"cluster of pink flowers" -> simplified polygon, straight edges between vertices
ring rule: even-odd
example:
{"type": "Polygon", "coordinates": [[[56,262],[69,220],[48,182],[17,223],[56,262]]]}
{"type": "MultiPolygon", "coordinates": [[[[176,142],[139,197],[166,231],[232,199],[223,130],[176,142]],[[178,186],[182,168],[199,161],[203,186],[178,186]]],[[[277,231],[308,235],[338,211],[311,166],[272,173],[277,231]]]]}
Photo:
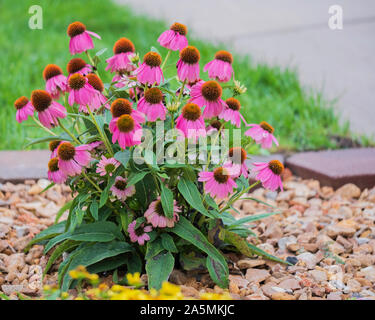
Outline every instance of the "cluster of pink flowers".
{"type": "MultiPolygon", "coordinates": [[[[48,64],[43,71],[43,77],[46,81],[45,90],[33,90],[30,100],[23,96],[15,101],[16,119],[20,123],[31,117],[37,112],[40,124],[49,130],[60,125],[64,128],[60,121],[67,116],[67,109],[71,108],[76,113],[83,112],[95,118],[93,114],[100,115],[106,109],[110,110],[111,118],[108,126],[113,145],[117,145],[123,150],[140,144],[142,139],[142,124],[149,125],[158,120],[164,121],[170,114],[173,125],[188,139],[202,137],[221,131],[226,122],[238,127],[250,127],[244,134],[250,137],[263,148],[271,148],[273,144],[278,145],[272,126],[265,122],[258,124],[247,124],[240,112],[241,104],[239,100],[233,97],[223,99],[222,83],[229,82],[235,75],[232,67],[233,57],[228,51],[216,52],[214,59],[206,64],[203,69],[208,75],[209,80],[205,81],[200,78],[200,53],[197,48],[188,44],[186,26],[175,22],[170,28],[161,34],[158,40],[161,46],[173,51],[179,51],[179,59],[176,66],[178,79],[183,85],[174,95],[177,101],[175,110],[168,109],[162,86],[164,82],[163,62],[159,53],[151,51],[143,55],[143,60],[139,63],[134,44],[128,38],[121,38],[113,45],[113,56],[106,60],[106,70],[114,74],[110,88],[128,87],[129,99],[109,97],[104,85],[96,71],[96,67],[79,58],[73,58],[67,64],[67,77],[60,67],[54,64],[48,64]],[[174,118],[185,92],[190,96],[187,102],[181,106],[180,114],[174,118]],[[63,96],[65,106],[56,101],[63,96]]],[[[108,147],[106,138],[89,144],[81,144],[74,138],[69,141],[54,140],[50,144],[51,158],[48,164],[48,178],[55,183],[64,183],[70,177],[85,173],[85,169],[96,166],[95,171],[98,180],[113,176],[120,164],[113,156],[108,156],[107,152],[96,152],[96,148],[108,147]]],[[[214,198],[223,199],[229,196],[238,186],[236,180],[242,176],[248,179],[250,172],[246,162],[248,153],[242,148],[232,148],[229,152],[227,161],[214,169],[199,172],[197,181],[204,183],[204,190],[214,198]]],[[[169,218],[165,215],[160,196],[155,201],[151,202],[144,214],[145,222],[137,224],[135,220],[129,224],[127,231],[132,242],[138,242],[140,246],[150,239],[148,234],[154,228],[171,228],[178,222],[181,209],[175,199],[173,203],[173,215],[169,218]]],[[[275,159],[267,163],[254,163],[251,172],[264,187],[273,190],[282,189],[281,175],[284,169],[282,164],[275,159]]],[[[94,48],[92,36],[101,39],[97,34],[86,30],[86,26],[80,22],[75,22],[69,25],[67,33],[70,38],[69,49],[72,55],[84,52],[94,48]]],[[[134,185],[128,186],[126,176],[116,176],[110,190],[117,199],[124,202],[136,193],[134,185]]]]}

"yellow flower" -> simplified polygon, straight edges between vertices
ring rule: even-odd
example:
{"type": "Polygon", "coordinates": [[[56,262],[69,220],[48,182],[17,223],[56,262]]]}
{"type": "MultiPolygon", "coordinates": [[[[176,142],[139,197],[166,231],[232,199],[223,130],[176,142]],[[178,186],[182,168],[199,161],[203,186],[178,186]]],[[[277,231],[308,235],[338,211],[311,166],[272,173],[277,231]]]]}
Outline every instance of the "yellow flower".
{"type": "Polygon", "coordinates": [[[165,281],[164,283],[163,281],[162,287],[160,290],[160,295],[166,297],[172,297],[175,299],[182,297],[181,290],[182,289],[178,286],[165,281]]]}
{"type": "Polygon", "coordinates": [[[200,299],[203,300],[232,300],[232,298],[228,292],[220,293],[222,294],[216,293],[211,293],[205,292],[200,295],[200,299]]]}
{"type": "Polygon", "coordinates": [[[141,273],[137,272],[133,274],[133,275],[129,273],[126,276],[127,280],[129,285],[134,286],[138,286],[142,284],[142,282],[140,278],[140,274],[141,273]]]}

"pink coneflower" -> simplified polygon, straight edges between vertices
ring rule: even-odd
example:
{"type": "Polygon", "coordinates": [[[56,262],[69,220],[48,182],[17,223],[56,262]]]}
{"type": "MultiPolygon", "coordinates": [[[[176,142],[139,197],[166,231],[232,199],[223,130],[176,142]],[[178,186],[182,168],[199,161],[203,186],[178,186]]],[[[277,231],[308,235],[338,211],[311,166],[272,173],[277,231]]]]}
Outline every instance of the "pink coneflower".
{"type": "Polygon", "coordinates": [[[34,109],[32,103],[24,96],[19,97],[14,103],[14,107],[16,108],[16,121],[20,123],[26,120],[27,120],[28,116],[33,116],[34,112],[34,109]]]}
{"type": "Polygon", "coordinates": [[[114,44],[113,50],[114,56],[106,60],[108,64],[105,70],[109,70],[112,72],[118,71],[122,71],[130,72],[136,69],[130,60],[130,57],[134,54],[135,48],[133,44],[129,39],[125,38],[121,38],[114,44]]]}
{"type": "Polygon", "coordinates": [[[89,148],[89,151],[91,151],[97,148],[104,143],[101,141],[95,141],[93,142],[92,142],[88,144],[89,148]]]}
{"type": "Polygon", "coordinates": [[[224,119],[225,121],[229,121],[238,128],[241,127],[241,119],[243,119],[244,120],[242,116],[239,111],[241,107],[240,103],[237,99],[233,98],[229,98],[225,101],[226,105],[227,105],[219,116],[220,119],[224,119]]]}
{"type": "MultiPolygon", "coordinates": [[[[222,129],[224,125],[221,121],[217,120],[212,120],[206,128],[206,132],[209,136],[213,134],[217,133],[222,129]]],[[[221,131],[221,135],[224,135],[224,133],[225,132],[221,131]]]]}
{"type": "Polygon", "coordinates": [[[200,53],[194,46],[189,46],[180,51],[180,58],[177,63],[177,71],[178,77],[180,81],[187,81],[188,83],[192,83],[200,79],[199,77],[200,69],[199,65],[200,53]]]}
{"type": "Polygon", "coordinates": [[[182,112],[180,116],[176,120],[176,128],[181,130],[185,135],[189,139],[193,137],[195,138],[201,136],[206,136],[205,125],[204,121],[201,115],[201,110],[199,106],[193,103],[188,103],[182,108],[182,112]]]}
{"type": "Polygon", "coordinates": [[[166,48],[174,51],[178,50],[182,50],[184,48],[188,45],[188,42],[186,37],[187,33],[187,27],[184,25],[179,23],[175,23],[170,26],[170,29],[165,31],[159,36],[158,41],[160,45],[166,48]]]}
{"type": "Polygon", "coordinates": [[[51,152],[51,157],[49,158],[53,158],[57,157],[57,149],[60,144],[63,141],[59,140],[53,140],[49,142],[49,149],[51,152]]]}
{"type": "Polygon", "coordinates": [[[69,48],[71,55],[77,54],[94,48],[94,45],[91,36],[101,39],[99,35],[93,32],[86,30],[86,26],[82,23],[77,21],[70,24],[67,29],[67,33],[70,38],[69,48]]]}
{"type": "Polygon", "coordinates": [[[267,163],[259,162],[261,163],[253,163],[254,167],[252,170],[252,173],[257,174],[255,179],[262,182],[263,187],[272,190],[270,191],[274,191],[280,188],[282,192],[283,188],[282,182],[280,177],[284,170],[284,166],[279,160],[273,160],[267,163]]]}
{"type": "Polygon", "coordinates": [[[229,171],[227,167],[217,167],[213,172],[207,171],[203,171],[198,174],[199,176],[198,181],[206,182],[204,189],[213,197],[217,196],[218,198],[222,199],[226,197],[233,192],[233,188],[237,188],[237,185],[232,178],[229,171]]]}
{"type": "Polygon", "coordinates": [[[112,138],[112,143],[118,142],[121,148],[124,149],[131,146],[140,144],[142,135],[142,128],[137,121],[135,121],[131,115],[127,114],[123,114],[117,119],[109,129],[113,133],[112,138]]]}
{"type": "Polygon", "coordinates": [[[43,77],[46,82],[46,91],[49,92],[54,99],[58,99],[60,95],[60,92],[64,93],[68,90],[67,85],[67,79],[65,75],[63,75],[62,69],[58,66],[54,64],[48,64],[45,68],[43,72],[43,77]]]}
{"type": "Polygon", "coordinates": [[[158,119],[165,120],[166,116],[166,112],[167,110],[163,103],[163,96],[162,91],[158,88],[154,87],[146,90],[143,97],[139,100],[138,105],[138,110],[143,113],[147,116],[147,120],[152,122],[158,119]]]}
{"type": "Polygon", "coordinates": [[[107,158],[104,156],[102,156],[101,159],[97,165],[96,173],[98,173],[101,175],[99,176],[104,176],[108,174],[110,176],[112,176],[115,170],[119,167],[120,163],[114,158],[107,158]]]}
{"type": "Polygon", "coordinates": [[[88,79],[84,76],[80,74],[76,73],[71,76],[68,81],[69,88],[71,89],[69,95],[68,101],[71,106],[75,103],[79,104],[80,106],[84,106],[91,105],[91,102],[97,94],[97,91],[88,83],[88,79]]]}
{"type": "Polygon", "coordinates": [[[135,194],[136,190],[134,185],[132,185],[128,187],[127,184],[127,180],[121,176],[117,176],[113,185],[110,189],[115,196],[120,200],[125,200],[135,194]]]}
{"type": "Polygon", "coordinates": [[[133,221],[133,222],[129,224],[128,229],[129,236],[131,241],[134,242],[138,242],[139,245],[144,245],[146,241],[150,241],[150,237],[147,233],[152,231],[152,226],[146,226],[142,224],[136,229],[135,230],[136,220],[133,221]]]}
{"type": "MultiPolygon", "coordinates": [[[[90,106],[91,111],[97,110],[103,106],[108,109],[110,109],[109,105],[108,100],[102,93],[104,89],[104,86],[102,80],[95,74],[91,73],[86,76],[88,80],[88,84],[90,84],[96,91],[96,93],[91,101],[90,106]]],[[[88,113],[87,107],[83,105],[80,105],[79,111],[85,112],[88,113]]]]}
{"type": "Polygon", "coordinates": [[[242,175],[246,178],[248,178],[249,169],[248,168],[246,164],[247,154],[245,150],[243,148],[239,147],[234,147],[230,149],[229,150],[229,155],[230,161],[229,161],[231,168],[230,172],[232,177],[236,178],[242,175]]]}
{"type": "Polygon", "coordinates": [[[192,87],[191,92],[191,97],[190,102],[195,103],[201,107],[205,107],[203,114],[204,119],[209,119],[218,116],[223,110],[224,106],[226,106],[225,102],[221,99],[222,93],[222,89],[220,85],[215,81],[209,81],[205,82],[200,80],[197,84],[192,87]]]}
{"type": "Polygon", "coordinates": [[[92,66],[86,63],[83,59],[79,58],[72,58],[68,63],[66,68],[68,73],[68,81],[70,76],[76,73],[78,73],[85,76],[93,71],[92,66]]]}
{"type": "Polygon", "coordinates": [[[165,215],[160,198],[160,195],[158,198],[149,205],[149,207],[144,214],[144,216],[146,219],[148,223],[152,224],[152,225],[155,229],[156,227],[163,228],[167,227],[172,228],[174,225],[179,219],[180,208],[177,205],[176,200],[174,200],[173,209],[173,218],[167,218],[165,215]]]}
{"type": "Polygon", "coordinates": [[[230,80],[232,76],[233,72],[232,64],[233,60],[232,56],[229,52],[225,51],[218,51],[215,55],[215,59],[205,65],[204,70],[204,71],[208,71],[208,74],[211,79],[216,79],[222,82],[226,82],[230,80]]]}
{"type": "Polygon", "coordinates": [[[133,119],[135,123],[143,123],[145,122],[145,118],[144,114],[139,111],[132,108],[132,104],[129,100],[122,98],[118,98],[112,102],[111,107],[112,119],[109,124],[109,128],[111,132],[114,131],[115,127],[116,127],[118,118],[125,114],[130,115],[133,119]]]}
{"type": "Polygon", "coordinates": [[[274,136],[273,134],[274,130],[274,128],[266,122],[263,121],[259,124],[248,124],[247,126],[253,127],[252,128],[246,131],[244,134],[253,138],[257,144],[261,144],[262,148],[271,148],[272,146],[272,142],[273,142],[278,146],[279,144],[277,140],[274,136]]]}
{"type": "Polygon", "coordinates": [[[152,85],[155,84],[159,85],[162,79],[164,80],[162,71],[160,67],[162,60],[159,54],[152,51],[145,54],[143,59],[143,63],[133,72],[137,77],[138,81],[143,84],[148,84],[152,85]]]}
{"type": "Polygon", "coordinates": [[[38,117],[40,121],[45,127],[50,128],[58,125],[58,118],[65,118],[67,114],[66,109],[60,104],[53,100],[51,96],[47,91],[43,90],[34,90],[31,95],[31,102],[34,108],[38,113],[38,117]]]}
{"type": "Polygon", "coordinates": [[[61,142],[57,149],[57,154],[59,159],[58,166],[66,175],[73,176],[82,172],[82,168],[88,165],[91,161],[90,148],[88,145],[82,145],[74,147],[70,142],[61,142]]]}
{"type": "Polygon", "coordinates": [[[48,179],[53,182],[59,184],[61,184],[65,182],[67,178],[66,174],[59,168],[59,159],[56,157],[53,158],[52,157],[48,163],[48,179]]]}

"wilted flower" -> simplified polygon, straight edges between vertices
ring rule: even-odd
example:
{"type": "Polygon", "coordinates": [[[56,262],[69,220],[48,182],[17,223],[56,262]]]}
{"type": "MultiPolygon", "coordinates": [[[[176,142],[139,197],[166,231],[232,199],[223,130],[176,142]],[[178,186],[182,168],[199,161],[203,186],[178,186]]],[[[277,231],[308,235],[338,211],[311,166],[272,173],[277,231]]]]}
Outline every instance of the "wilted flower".
{"type": "Polygon", "coordinates": [[[187,31],[187,27],[184,25],[179,23],[175,23],[171,25],[170,30],[165,31],[159,36],[158,41],[160,45],[166,48],[174,51],[178,50],[182,50],[184,48],[188,45],[188,42],[186,37],[187,31]]]}
{"type": "Polygon", "coordinates": [[[26,120],[27,120],[28,116],[33,116],[34,114],[34,109],[32,103],[24,96],[23,96],[19,98],[14,102],[14,105],[17,111],[16,112],[16,121],[20,123],[26,120]]]}
{"type": "Polygon", "coordinates": [[[50,93],[53,98],[55,99],[59,98],[60,94],[60,92],[64,93],[68,90],[67,83],[67,79],[65,75],[63,75],[62,69],[58,66],[54,64],[50,64],[45,67],[45,68],[43,72],[43,77],[46,82],[46,91],[50,93]]]}
{"type": "Polygon", "coordinates": [[[283,188],[282,182],[280,177],[284,170],[283,164],[278,160],[271,160],[270,162],[266,163],[261,162],[257,163],[253,163],[254,167],[251,171],[256,175],[255,179],[262,182],[263,187],[272,191],[276,191],[280,186],[282,192],[283,188]]]}
{"type": "Polygon", "coordinates": [[[163,209],[160,197],[158,197],[157,200],[153,201],[149,206],[149,207],[144,214],[145,219],[146,218],[147,222],[151,224],[155,228],[157,227],[162,228],[169,227],[169,228],[173,227],[175,223],[179,220],[179,215],[177,214],[181,211],[180,209],[177,205],[176,200],[174,200],[173,209],[173,218],[167,218],[163,209]]]}
{"type": "Polygon", "coordinates": [[[86,51],[94,48],[93,42],[90,35],[95,37],[101,40],[101,37],[95,33],[90,31],[86,30],[86,26],[82,23],[77,21],[77,22],[72,23],[68,26],[67,33],[70,38],[69,47],[70,52],[72,55],[86,51]]]}
{"type": "Polygon", "coordinates": [[[65,118],[67,114],[66,109],[60,104],[53,100],[51,96],[47,91],[41,90],[34,90],[31,95],[31,102],[34,108],[38,113],[38,117],[40,121],[45,127],[50,128],[58,125],[58,118],[65,118]]]}
{"type": "Polygon", "coordinates": [[[264,148],[271,148],[272,146],[272,142],[273,142],[278,146],[279,144],[277,140],[274,136],[273,134],[274,130],[274,128],[266,122],[264,121],[263,121],[259,124],[250,124],[246,125],[253,128],[246,131],[244,134],[253,138],[257,144],[259,144],[264,148]]]}
{"type": "MultiPolygon", "coordinates": [[[[136,220],[133,221],[133,222],[129,224],[128,229],[130,240],[133,242],[138,242],[139,245],[144,245],[145,241],[149,241],[150,239],[149,235],[147,233],[152,231],[152,227],[148,225],[147,227],[143,224],[142,224],[136,229],[135,230],[136,220]]],[[[133,286],[135,281],[132,281],[133,280],[138,280],[131,277],[131,281],[133,283],[128,283],[133,286]]],[[[139,284],[139,282],[136,283],[139,284]]]]}
{"type": "Polygon", "coordinates": [[[204,71],[208,71],[209,77],[212,79],[216,79],[219,81],[223,82],[227,82],[231,79],[233,72],[232,64],[233,60],[232,56],[229,52],[225,51],[218,51],[215,55],[215,59],[207,64],[204,68],[204,71]]]}
{"type": "Polygon", "coordinates": [[[134,185],[128,186],[127,185],[127,179],[124,178],[120,176],[117,176],[113,185],[110,190],[111,190],[114,195],[119,199],[124,201],[125,200],[135,194],[135,189],[134,185]]]}
{"type": "Polygon", "coordinates": [[[164,79],[162,71],[160,67],[162,60],[159,54],[151,51],[144,55],[143,62],[133,73],[137,76],[137,79],[140,83],[153,85],[154,84],[159,85],[163,78],[164,79]]]}

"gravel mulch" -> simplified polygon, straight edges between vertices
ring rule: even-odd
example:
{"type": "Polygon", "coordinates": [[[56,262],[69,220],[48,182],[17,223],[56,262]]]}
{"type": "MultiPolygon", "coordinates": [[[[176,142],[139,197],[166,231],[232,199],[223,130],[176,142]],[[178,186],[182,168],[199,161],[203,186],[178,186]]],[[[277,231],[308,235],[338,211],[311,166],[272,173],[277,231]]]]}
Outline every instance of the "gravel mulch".
{"type": "MultiPolygon", "coordinates": [[[[302,180],[290,175],[284,179],[284,191],[279,193],[267,191],[262,188],[255,190],[252,195],[278,208],[282,213],[262,220],[254,224],[253,231],[258,235],[249,240],[264,250],[281,258],[286,259],[294,265],[287,266],[260,258],[248,258],[234,254],[227,254],[231,272],[229,289],[234,299],[267,300],[316,300],[375,299],[375,189],[361,191],[356,185],[348,184],[335,191],[330,187],[320,187],[319,182],[315,180],[302,180]]],[[[42,282],[42,271],[48,259],[43,254],[43,246],[34,245],[27,255],[22,251],[33,236],[54,222],[54,217],[61,206],[70,199],[69,188],[62,186],[55,186],[43,194],[38,194],[49,182],[43,179],[37,182],[28,180],[23,184],[14,185],[10,183],[0,184],[0,290],[16,300],[18,292],[30,296],[40,296],[43,284],[56,284],[56,265],[42,282]]],[[[181,285],[182,291],[186,296],[197,297],[201,291],[219,292],[223,290],[214,285],[207,274],[186,273],[176,270],[171,274],[170,281],[181,285]]],[[[269,211],[269,207],[247,200],[239,200],[235,206],[242,214],[232,213],[238,218],[248,215],[269,211]]],[[[111,283],[111,275],[103,277],[104,282],[111,283]]]]}

